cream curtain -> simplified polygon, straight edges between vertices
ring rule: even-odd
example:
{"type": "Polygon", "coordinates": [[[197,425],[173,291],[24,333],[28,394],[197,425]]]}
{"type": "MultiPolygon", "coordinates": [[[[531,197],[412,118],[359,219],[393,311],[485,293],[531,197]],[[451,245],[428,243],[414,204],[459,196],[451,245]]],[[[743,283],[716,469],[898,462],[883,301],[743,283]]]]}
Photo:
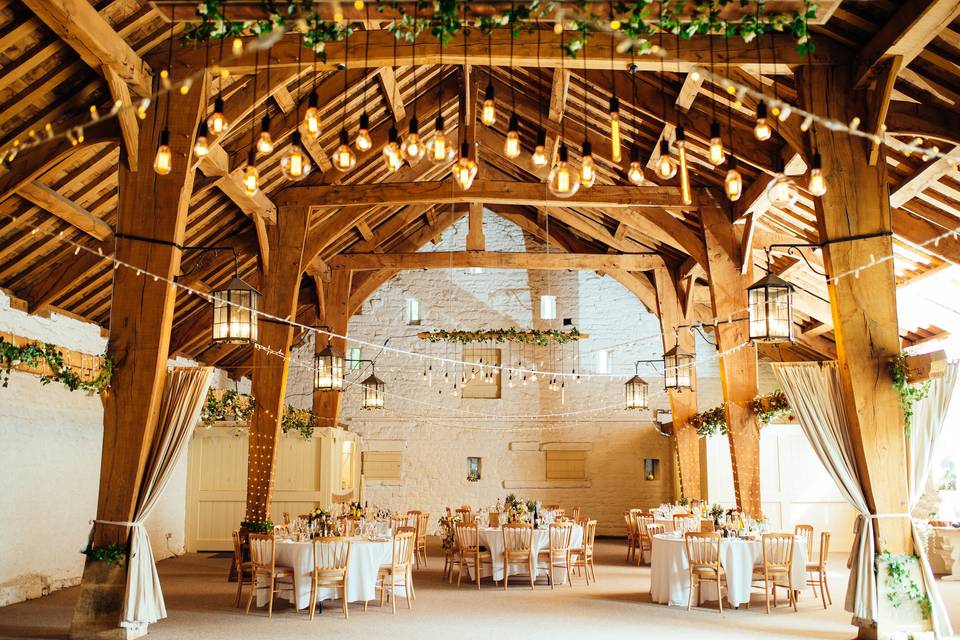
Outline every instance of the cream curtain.
{"type": "Polygon", "coordinates": [[[154,441],[147,463],[132,527],[132,531],[122,627],[137,628],[166,617],[166,610],[148,534],[143,524],[158,502],[181,456],[185,452],[202,410],[213,369],[208,367],[194,368],[175,368],[167,374],[154,441]]]}
{"type": "MultiPolygon", "coordinates": [[[[908,455],[909,507],[913,509],[919,501],[924,491],[936,444],[944,425],[957,381],[959,365],[954,361],[948,365],[944,377],[930,381],[929,395],[914,405],[914,412],[911,424],[908,455]]],[[[934,629],[937,636],[943,638],[951,636],[952,630],[947,613],[939,593],[926,552],[926,546],[918,528],[913,526],[914,545],[919,556],[921,572],[931,604],[934,629]]]]}
{"type": "Polygon", "coordinates": [[[843,495],[860,514],[849,561],[850,575],[844,609],[854,614],[854,623],[875,621],[877,608],[877,588],[873,565],[875,551],[873,521],[862,488],[849,435],[849,428],[843,408],[843,396],[836,362],[806,362],[802,363],[775,363],[773,367],[775,375],[812,447],[843,495]]]}

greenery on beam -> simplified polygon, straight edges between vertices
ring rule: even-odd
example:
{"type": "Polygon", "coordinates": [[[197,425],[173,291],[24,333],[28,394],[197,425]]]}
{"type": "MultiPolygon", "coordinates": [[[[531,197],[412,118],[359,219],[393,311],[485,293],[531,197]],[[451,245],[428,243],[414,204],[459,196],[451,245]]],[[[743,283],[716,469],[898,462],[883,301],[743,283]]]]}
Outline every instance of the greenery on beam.
{"type": "MultiPolygon", "coordinates": [[[[201,423],[206,427],[210,427],[217,422],[227,422],[246,423],[253,415],[256,404],[254,397],[248,394],[242,394],[232,390],[219,390],[210,388],[208,392],[206,402],[201,412],[201,423]]],[[[296,432],[305,440],[310,440],[313,436],[315,427],[321,426],[321,417],[311,411],[287,405],[281,420],[281,429],[283,433],[296,432]]]]}
{"type": "MultiPolygon", "coordinates": [[[[790,416],[793,412],[782,390],[778,389],[769,394],[758,396],[751,402],[751,409],[756,417],[760,427],[766,426],[774,419],[790,416]]],[[[726,403],[717,407],[695,414],[689,419],[688,424],[695,428],[699,436],[727,435],[729,431],[726,416],[726,403]]]]}
{"type": "Polygon", "coordinates": [[[908,369],[906,363],[907,353],[901,352],[890,362],[890,373],[894,387],[898,395],[899,403],[903,413],[905,434],[909,439],[911,432],[911,426],[914,404],[927,397],[930,390],[930,380],[920,383],[910,383],[908,379],[908,369]]]}
{"type": "Polygon", "coordinates": [[[44,372],[40,376],[41,383],[45,385],[54,382],[60,382],[70,390],[94,391],[100,393],[109,387],[113,371],[113,362],[109,355],[105,354],[99,357],[99,370],[93,379],[82,376],[65,362],[62,352],[55,345],[39,342],[34,342],[18,346],[0,336],[0,386],[7,387],[11,370],[20,365],[39,370],[45,365],[49,373],[44,372]]]}
{"type": "Polygon", "coordinates": [[[91,543],[80,552],[85,555],[90,559],[97,561],[102,561],[112,565],[122,566],[126,562],[128,555],[127,549],[123,546],[117,543],[111,543],[101,547],[94,547],[91,543]]]}
{"type": "Polygon", "coordinates": [[[546,346],[550,344],[562,345],[582,339],[578,329],[574,327],[570,331],[552,330],[526,330],[513,328],[501,329],[483,329],[471,331],[453,330],[454,331],[440,330],[422,333],[419,337],[432,343],[444,342],[464,344],[484,343],[488,342],[503,343],[534,344],[540,346],[546,346]]]}
{"type": "MultiPolygon", "coordinates": [[[[767,12],[764,0],[643,0],[606,2],[612,14],[603,22],[591,12],[589,0],[563,3],[566,25],[571,34],[564,42],[564,50],[573,58],[585,47],[591,34],[604,31],[626,39],[628,48],[636,54],[653,53],[655,45],[650,39],[658,33],[668,33],[684,39],[713,34],[728,38],[738,37],[749,42],[762,35],[778,32],[791,34],[796,40],[798,53],[811,53],[815,48],[809,37],[809,21],[816,17],[816,0],[804,0],[799,11],[784,13],[767,12]],[[745,17],[729,21],[721,18],[722,9],[736,2],[743,11],[745,17]],[[651,8],[660,6],[659,16],[651,16],[651,8]]],[[[224,9],[225,0],[203,0],[197,4],[197,22],[190,25],[184,35],[185,40],[202,41],[247,35],[261,36],[275,32],[298,31],[304,34],[304,45],[314,50],[319,58],[326,61],[325,46],[327,42],[342,40],[353,32],[346,20],[322,20],[318,9],[327,4],[318,0],[261,0],[265,18],[258,20],[230,20],[224,9]]],[[[556,4],[548,0],[531,0],[511,3],[510,8],[493,15],[478,15],[471,20],[464,18],[463,6],[470,4],[456,0],[417,0],[410,2],[395,0],[376,0],[376,10],[381,13],[388,8],[398,15],[387,28],[398,39],[412,42],[424,31],[429,30],[439,43],[448,44],[459,33],[469,34],[472,26],[488,35],[493,29],[507,28],[516,38],[522,30],[533,30],[538,20],[552,17],[556,4]],[[431,16],[420,18],[420,10],[431,9],[431,16]]]]}
{"type": "Polygon", "coordinates": [[[932,606],[929,597],[917,582],[912,577],[909,565],[919,561],[916,555],[896,554],[886,551],[878,555],[877,568],[881,564],[886,566],[887,588],[886,598],[894,608],[898,608],[906,601],[911,601],[916,603],[924,620],[929,619],[932,612],[932,606]]]}

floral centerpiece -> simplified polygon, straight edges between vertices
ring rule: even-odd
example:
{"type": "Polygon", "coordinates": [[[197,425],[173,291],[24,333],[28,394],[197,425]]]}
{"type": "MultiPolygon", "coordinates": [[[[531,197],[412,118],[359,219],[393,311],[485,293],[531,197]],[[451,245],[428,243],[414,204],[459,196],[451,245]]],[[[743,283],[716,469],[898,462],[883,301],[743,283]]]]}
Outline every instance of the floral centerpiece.
{"type": "Polygon", "coordinates": [[[504,508],[507,514],[508,522],[527,522],[531,521],[533,512],[541,510],[541,506],[539,502],[532,500],[525,500],[513,494],[508,494],[504,501],[504,508]]]}

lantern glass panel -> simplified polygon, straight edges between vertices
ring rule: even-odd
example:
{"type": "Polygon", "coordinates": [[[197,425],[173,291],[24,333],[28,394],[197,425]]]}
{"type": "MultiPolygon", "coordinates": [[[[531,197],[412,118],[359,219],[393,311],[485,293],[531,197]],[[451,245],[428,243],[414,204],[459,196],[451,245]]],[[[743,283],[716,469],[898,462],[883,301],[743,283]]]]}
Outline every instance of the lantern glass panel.
{"type": "Polygon", "coordinates": [[[315,356],[315,389],[320,390],[326,390],[339,391],[343,389],[344,361],[343,356],[328,346],[322,351],[315,356]]]}
{"type": "Polygon", "coordinates": [[[792,340],[792,293],[790,284],[778,278],[769,277],[748,288],[749,329],[751,340],[766,342],[783,342],[792,340]]]}
{"type": "Polygon", "coordinates": [[[256,342],[258,338],[257,310],[259,306],[260,297],[259,293],[238,279],[234,279],[229,285],[213,292],[213,313],[212,336],[213,341],[217,343],[245,343],[256,342]]]}
{"type": "Polygon", "coordinates": [[[625,384],[626,402],[626,409],[638,409],[643,410],[648,408],[648,384],[638,376],[634,376],[625,384]]]}
{"type": "Polygon", "coordinates": [[[692,379],[693,355],[681,352],[677,349],[673,349],[664,355],[664,380],[666,389],[688,389],[692,388],[692,379]]]}
{"type": "Polygon", "coordinates": [[[384,405],[384,400],[385,386],[382,380],[372,375],[362,382],[363,390],[363,400],[362,407],[365,409],[383,409],[384,405]]]}

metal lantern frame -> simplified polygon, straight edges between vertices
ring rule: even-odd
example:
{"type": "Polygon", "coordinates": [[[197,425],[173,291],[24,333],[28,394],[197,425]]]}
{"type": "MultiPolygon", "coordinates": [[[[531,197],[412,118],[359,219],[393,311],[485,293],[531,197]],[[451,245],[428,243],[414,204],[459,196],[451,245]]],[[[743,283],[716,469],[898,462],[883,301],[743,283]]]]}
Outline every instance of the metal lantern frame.
{"type": "MultiPolygon", "coordinates": [[[[314,389],[320,391],[343,391],[345,359],[343,354],[334,348],[329,342],[324,349],[314,355],[314,389]]],[[[323,330],[328,330],[324,326],[323,330]]]]}
{"type": "Polygon", "coordinates": [[[370,376],[363,380],[361,384],[363,391],[362,403],[361,408],[368,410],[381,410],[384,408],[385,390],[385,383],[372,372],[370,376]]]}
{"type": "Polygon", "coordinates": [[[748,300],[748,313],[749,339],[755,342],[780,343],[793,341],[793,285],[768,270],[765,276],[747,288],[748,300]]]}
{"type": "MultiPolygon", "coordinates": [[[[637,373],[625,383],[625,408],[628,410],[647,410],[649,407],[649,384],[637,373]]],[[[636,366],[638,367],[639,361],[636,366]]]]}
{"type": "MultiPolygon", "coordinates": [[[[233,252],[235,270],[234,277],[227,283],[211,292],[212,307],[212,341],[217,344],[252,344],[258,342],[258,318],[261,293],[239,277],[239,257],[235,250],[230,248],[233,252]]],[[[196,247],[185,247],[185,250],[208,251],[228,250],[222,247],[196,247]]]]}
{"type": "Polygon", "coordinates": [[[666,390],[680,390],[693,388],[693,372],[695,355],[682,350],[678,344],[663,354],[662,362],[663,366],[664,384],[666,390]]]}

